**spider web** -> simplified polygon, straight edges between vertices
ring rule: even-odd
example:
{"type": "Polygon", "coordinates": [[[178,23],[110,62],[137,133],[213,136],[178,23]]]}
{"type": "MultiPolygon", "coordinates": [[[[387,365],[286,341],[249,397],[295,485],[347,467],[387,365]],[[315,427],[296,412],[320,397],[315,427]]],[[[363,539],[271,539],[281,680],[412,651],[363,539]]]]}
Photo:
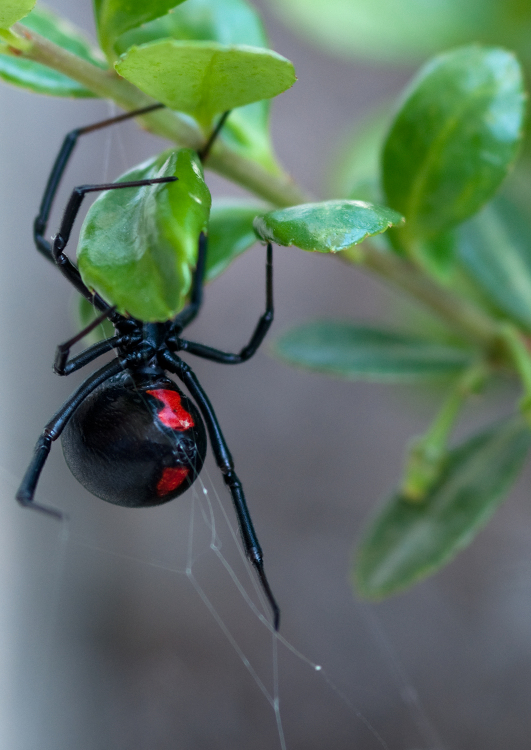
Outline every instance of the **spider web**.
{"type": "MultiPolygon", "coordinates": [[[[284,733],[284,722],[291,726],[299,720],[291,712],[286,718],[282,710],[282,691],[280,675],[288,655],[292,657],[342,703],[354,720],[361,722],[367,731],[367,747],[391,750],[396,745],[383,739],[366,716],[336,684],[325,668],[304,654],[280,633],[274,633],[270,623],[270,612],[252,569],[246,560],[237,534],[207,470],[204,481],[201,476],[182,499],[189,498],[187,543],[182,566],[168,566],[156,560],[120,553],[98,544],[75,531],[76,524],[67,520],[58,525],[38,516],[36,524],[57,527],[50,537],[55,537],[56,547],[49,564],[49,584],[47,590],[45,613],[40,625],[40,667],[36,671],[40,677],[32,687],[31,712],[37,735],[43,740],[49,726],[47,691],[51,682],[55,679],[54,654],[58,646],[55,633],[61,614],[61,597],[64,584],[66,559],[83,547],[112,558],[118,558],[186,578],[254,683],[273,714],[277,729],[277,746],[282,750],[289,750],[290,744],[284,733]],[[270,669],[266,670],[240,642],[241,638],[218,608],[193,571],[205,556],[214,557],[226,573],[226,582],[236,590],[259,630],[270,640],[270,669]],[[237,572],[223,549],[222,538],[243,564],[237,572]],[[205,546],[205,532],[209,539],[205,546]]],[[[423,709],[414,690],[371,608],[364,607],[366,616],[391,669],[391,678],[396,683],[400,696],[415,722],[427,748],[441,750],[444,746],[423,709]]],[[[17,482],[9,477],[10,492],[14,492],[17,482]]],[[[18,748],[18,744],[6,743],[6,747],[18,748]]],[[[40,747],[48,747],[43,741],[40,747]]],[[[321,719],[326,722],[326,713],[321,719]]]]}
{"type": "MultiPolygon", "coordinates": [[[[346,697],[335,685],[321,665],[314,662],[273,629],[270,620],[270,608],[253,570],[245,556],[241,543],[207,469],[204,466],[191,489],[192,501],[190,515],[185,569],[184,573],[205,606],[273,711],[277,729],[280,750],[287,750],[280,708],[278,645],[282,645],[302,663],[321,676],[328,686],[364,726],[382,750],[390,750],[388,745],[360,710],[354,707],[346,697]],[[203,549],[195,553],[195,526],[199,519],[211,535],[207,546],[221,564],[246,605],[259,623],[269,634],[272,640],[271,656],[272,668],[272,683],[269,688],[252,661],[252,658],[238,642],[224,618],[199,582],[193,571],[194,563],[205,554],[203,549]],[[221,540],[218,533],[213,504],[210,498],[211,493],[224,526],[237,552],[254,596],[261,603],[258,607],[227,557],[223,554],[221,540]],[[210,493],[206,486],[203,477],[211,487],[210,493]]],[[[172,572],[183,574],[182,569],[172,568],[172,572]]],[[[149,412],[143,393],[139,393],[143,398],[149,412]]],[[[171,433],[166,437],[171,441],[171,433]]]]}

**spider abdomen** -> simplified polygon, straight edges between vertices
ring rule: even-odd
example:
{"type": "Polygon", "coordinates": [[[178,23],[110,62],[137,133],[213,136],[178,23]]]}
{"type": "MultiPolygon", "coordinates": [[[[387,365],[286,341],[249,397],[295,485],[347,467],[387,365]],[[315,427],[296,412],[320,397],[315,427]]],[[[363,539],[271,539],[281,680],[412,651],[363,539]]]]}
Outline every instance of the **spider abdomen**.
{"type": "Polygon", "coordinates": [[[108,502],[128,507],[148,507],[168,502],[188,489],[201,471],[206,452],[206,435],[203,423],[197,408],[177,387],[172,381],[164,377],[140,385],[125,373],[110,379],[100,386],[82,402],[69,421],[62,434],[63,450],[67,464],[78,481],[93,494],[108,502]]]}

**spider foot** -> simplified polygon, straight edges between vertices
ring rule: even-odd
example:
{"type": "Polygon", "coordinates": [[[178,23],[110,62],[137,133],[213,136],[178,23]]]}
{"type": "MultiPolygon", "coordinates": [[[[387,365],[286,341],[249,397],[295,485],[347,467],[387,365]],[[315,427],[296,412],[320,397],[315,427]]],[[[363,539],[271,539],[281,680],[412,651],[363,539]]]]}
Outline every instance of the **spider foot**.
{"type": "Polygon", "coordinates": [[[17,501],[24,507],[38,511],[62,521],[67,519],[67,515],[55,508],[35,503],[23,493],[19,492],[16,497],[17,501]]]}
{"type": "Polygon", "coordinates": [[[265,594],[273,613],[273,624],[275,632],[279,631],[280,619],[280,609],[275,599],[264,571],[263,561],[260,559],[253,559],[252,561],[256,570],[265,594]]]}

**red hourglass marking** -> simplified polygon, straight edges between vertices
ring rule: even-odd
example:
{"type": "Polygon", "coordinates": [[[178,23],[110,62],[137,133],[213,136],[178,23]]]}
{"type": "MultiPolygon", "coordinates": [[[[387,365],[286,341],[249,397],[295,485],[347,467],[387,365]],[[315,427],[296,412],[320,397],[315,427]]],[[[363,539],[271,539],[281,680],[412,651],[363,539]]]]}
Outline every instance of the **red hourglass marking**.
{"type": "Polygon", "coordinates": [[[174,490],[185,480],[189,473],[189,468],[184,467],[172,468],[164,468],[162,476],[157,485],[157,493],[160,498],[174,490]]]}
{"type": "Polygon", "coordinates": [[[181,397],[177,392],[163,389],[149,390],[146,392],[152,395],[165,405],[158,413],[158,417],[162,423],[166,426],[179,431],[184,431],[194,426],[194,422],[192,417],[184,408],[181,404],[181,397]]]}

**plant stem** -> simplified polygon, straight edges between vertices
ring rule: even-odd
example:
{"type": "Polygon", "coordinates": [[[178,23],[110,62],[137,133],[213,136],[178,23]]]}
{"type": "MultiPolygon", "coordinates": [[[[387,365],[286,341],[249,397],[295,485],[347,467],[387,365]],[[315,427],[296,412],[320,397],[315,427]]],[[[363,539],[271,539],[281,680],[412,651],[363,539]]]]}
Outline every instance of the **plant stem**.
{"type": "Polygon", "coordinates": [[[531,398],[531,354],[522,336],[516,328],[516,327],[509,323],[504,323],[500,328],[500,335],[506,346],[510,357],[521,379],[525,395],[531,398]]]}
{"type": "Polygon", "coordinates": [[[442,470],[447,452],[448,441],[458,416],[467,398],[479,390],[488,375],[488,370],[485,364],[481,362],[473,365],[469,368],[458,378],[433,422],[426,433],[413,441],[409,451],[409,457],[405,468],[402,486],[402,495],[405,500],[416,503],[424,501],[427,494],[439,477],[442,470]]]}
{"type": "MultiPolygon", "coordinates": [[[[155,101],[121,77],[113,70],[105,70],[86,61],[21,25],[16,23],[12,29],[22,40],[14,51],[17,55],[45,65],[79,82],[99,97],[110,99],[126,111],[147,106],[155,101]]],[[[208,161],[208,168],[234,181],[277,206],[286,206],[308,201],[307,197],[298,185],[286,174],[272,174],[255,162],[236,153],[222,142],[218,141],[208,161]]],[[[204,137],[200,130],[180,115],[169,110],[160,110],[144,117],[142,121],[146,128],[155,134],[173,141],[178,145],[198,149],[204,144],[204,137]]]]}
{"type": "MultiPolygon", "coordinates": [[[[498,324],[474,305],[442,288],[414,265],[391,251],[383,253],[368,243],[357,249],[356,259],[365,267],[408,293],[429,308],[466,338],[485,349],[494,345],[499,338],[498,324]]],[[[11,28],[15,34],[11,48],[12,53],[50,67],[77,81],[99,97],[110,99],[123,109],[130,110],[147,106],[155,101],[110,69],[106,70],[84,60],[20,24],[16,24],[11,28]]],[[[272,174],[259,164],[234,152],[219,139],[208,160],[208,168],[235,182],[276,206],[288,206],[306,202],[310,199],[287,173],[272,174]]],[[[199,128],[179,114],[163,108],[140,119],[143,125],[151,132],[174,142],[178,145],[198,149],[204,144],[204,137],[199,128]]]]}
{"type": "Polygon", "coordinates": [[[514,325],[505,322],[500,328],[500,337],[503,341],[505,345],[510,359],[514,367],[520,378],[523,389],[523,395],[519,405],[522,413],[529,423],[531,420],[531,354],[524,338],[514,325]]]}

